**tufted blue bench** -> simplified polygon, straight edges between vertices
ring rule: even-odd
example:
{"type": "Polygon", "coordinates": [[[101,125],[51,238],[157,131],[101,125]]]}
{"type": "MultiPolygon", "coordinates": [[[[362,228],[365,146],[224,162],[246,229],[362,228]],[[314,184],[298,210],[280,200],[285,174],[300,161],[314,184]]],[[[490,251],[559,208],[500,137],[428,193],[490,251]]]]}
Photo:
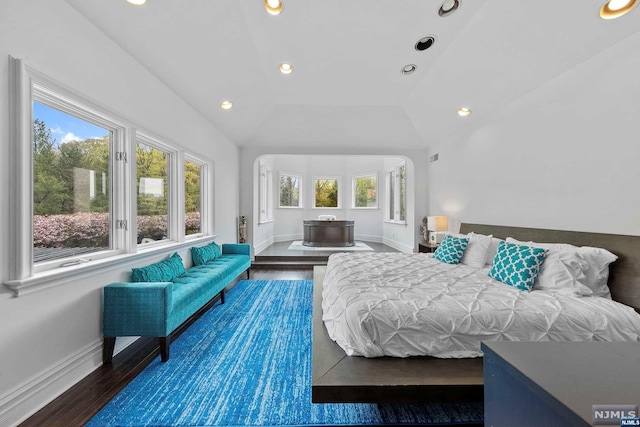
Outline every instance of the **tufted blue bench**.
{"type": "Polygon", "coordinates": [[[116,337],[121,336],[147,336],[159,338],[162,362],[169,360],[170,335],[174,330],[219,294],[221,303],[225,302],[225,287],[245,271],[249,279],[250,257],[250,244],[222,244],[222,255],[204,264],[190,268],[171,282],[123,282],[113,283],[104,287],[103,302],[103,333],[104,339],[103,362],[108,365],[112,360],[116,337]]]}

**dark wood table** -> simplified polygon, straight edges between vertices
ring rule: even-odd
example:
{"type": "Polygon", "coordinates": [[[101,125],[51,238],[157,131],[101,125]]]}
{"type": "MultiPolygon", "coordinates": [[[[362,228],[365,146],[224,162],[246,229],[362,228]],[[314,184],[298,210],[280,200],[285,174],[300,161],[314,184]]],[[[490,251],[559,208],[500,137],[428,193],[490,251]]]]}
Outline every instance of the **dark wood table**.
{"type": "Polygon", "coordinates": [[[638,405],[640,401],[640,343],[570,342],[486,342],[481,345],[484,354],[485,404],[485,426],[592,426],[592,405],[638,405]]]}

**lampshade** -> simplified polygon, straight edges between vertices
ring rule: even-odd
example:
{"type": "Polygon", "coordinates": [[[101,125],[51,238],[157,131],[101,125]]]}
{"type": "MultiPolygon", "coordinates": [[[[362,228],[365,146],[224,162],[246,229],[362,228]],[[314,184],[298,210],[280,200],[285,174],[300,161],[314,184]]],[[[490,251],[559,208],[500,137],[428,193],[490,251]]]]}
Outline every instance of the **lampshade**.
{"type": "Polygon", "coordinates": [[[448,216],[429,216],[427,219],[427,229],[430,231],[437,232],[448,231],[448,216]]]}

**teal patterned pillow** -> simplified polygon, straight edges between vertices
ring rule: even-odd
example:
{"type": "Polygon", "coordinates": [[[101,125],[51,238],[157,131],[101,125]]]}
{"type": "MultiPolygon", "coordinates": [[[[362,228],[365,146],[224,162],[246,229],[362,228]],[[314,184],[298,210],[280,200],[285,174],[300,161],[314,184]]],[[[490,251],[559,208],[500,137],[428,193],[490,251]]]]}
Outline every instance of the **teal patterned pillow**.
{"type": "Polygon", "coordinates": [[[220,247],[214,242],[212,242],[206,246],[198,247],[192,247],[191,252],[192,258],[194,265],[201,265],[211,261],[215,259],[221,255],[220,247]]]}
{"type": "Polygon", "coordinates": [[[171,282],[176,277],[185,273],[185,271],[182,259],[176,252],[172,256],[164,260],[144,267],[132,269],[132,282],[171,282]]]}
{"type": "Polygon", "coordinates": [[[445,263],[452,264],[458,264],[463,256],[469,241],[469,239],[457,237],[450,235],[446,235],[434,254],[434,258],[445,263]]]}
{"type": "Polygon", "coordinates": [[[523,291],[530,291],[532,288],[538,274],[541,265],[544,260],[546,253],[544,249],[510,243],[502,241],[499,246],[490,271],[489,276],[499,281],[523,291]]]}

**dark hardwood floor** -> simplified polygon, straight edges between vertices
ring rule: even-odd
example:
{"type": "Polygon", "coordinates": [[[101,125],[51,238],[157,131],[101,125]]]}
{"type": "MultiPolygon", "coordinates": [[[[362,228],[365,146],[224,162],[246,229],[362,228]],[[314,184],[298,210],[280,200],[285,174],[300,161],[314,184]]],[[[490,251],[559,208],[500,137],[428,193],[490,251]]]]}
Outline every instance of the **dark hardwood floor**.
{"type": "MultiPolygon", "coordinates": [[[[101,366],[70,389],[21,424],[26,427],[60,427],[83,426],[159,354],[157,339],[141,338],[113,358],[112,366],[101,366]]],[[[287,250],[291,242],[278,242],[257,254],[251,269],[251,280],[313,280],[313,265],[324,265],[332,251],[307,251],[287,250]]],[[[193,323],[199,316],[218,302],[217,297],[171,335],[174,339],[193,323]]],[[[379,243],[365,242],[377,252],[397,252],[397,250],[379,243]]]]}

